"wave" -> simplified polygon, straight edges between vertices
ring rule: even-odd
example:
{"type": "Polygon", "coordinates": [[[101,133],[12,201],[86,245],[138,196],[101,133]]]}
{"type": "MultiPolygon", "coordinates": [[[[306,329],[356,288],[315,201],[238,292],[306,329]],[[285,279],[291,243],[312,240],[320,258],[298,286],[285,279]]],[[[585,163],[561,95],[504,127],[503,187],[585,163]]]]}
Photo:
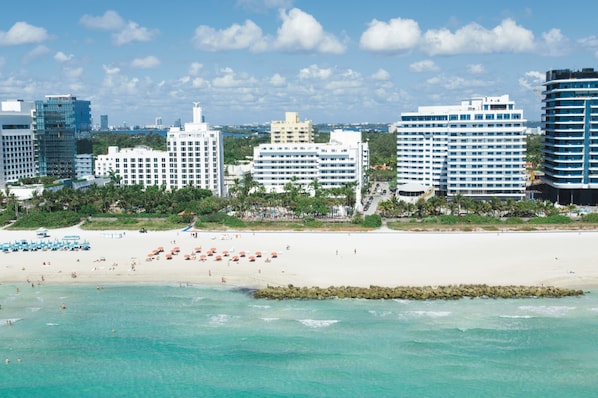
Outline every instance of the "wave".
{"type": "Polygon", "coordinates": [[[446,317],[452,314],[452,312],[448,311],[426,311],[420,310],[422,311],[410,311],[404,312],[404,314],[409,316],[424,317],[437,318],[442,317],[446,317]]]}
{"type": "Polygon", "coordinates": [[[308,319],[304,319],[302,320],[298,320],[299,322],[308,327],[313,328],[318,328],[327,327],[339,322],[338,320],[320,320],[308,319]]]}
{"type": "Polygon", "coordinates": [[[250,308],[267,309],[271,308],[271,306],[269,305],[249,305],[250,308]]]}
{"type": "Polygon", "coordinates": [[[273,317],[262,317],[264,318],[259,318],[267,322],[275,321],[280,319],[281,318],[273,317]]]}
{"type": "Polygon", "coordinates": [[[218,315],[213,315],[209,317],[209,323],[213,325],[221,325],[225,324],[230,321],[233,317],[227,314],[216,314],[218,315]]]}
{"type": "Polygon", "coordinates": [[[392,313],[391,311],[383,311],[369,310],[368,312],[373,315],[377,317],[386,317],[393,314],[392,313]]]}
{"type": "Polygon", "coordinates": [[[535,318],[535,316],[529,315],[499,315],[500,318],[519,319],[528,319],[535,318]]]}
{"type": "Polygon", "coordinates": [[[523,311],[531,312],[538,315],[552,317],[561,317],[567,315],[571,311],[576,309],[576,307],[568,306],[520,306],[519,309],[523,311]]]}
{"type": "Polygon", "coordinates": [[[32,312],[36,312],[40,310],[42,308],[40,307],[31,307],[30,310],[32,312]]]}
{"type": "Polygon", "coordinates": [[[56,326],[60,325],[57,323],[53,323],[49,322],[45,324],[48,326],[56,326]]]}

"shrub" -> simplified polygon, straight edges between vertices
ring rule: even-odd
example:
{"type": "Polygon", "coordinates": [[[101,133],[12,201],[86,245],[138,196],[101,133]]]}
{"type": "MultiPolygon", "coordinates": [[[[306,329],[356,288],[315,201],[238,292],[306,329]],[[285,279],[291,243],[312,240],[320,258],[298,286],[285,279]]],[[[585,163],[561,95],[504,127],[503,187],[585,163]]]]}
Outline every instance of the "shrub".
{"type": "Polygon", "coordinates": [[[551,215],[553,216],[543,217],[539,217],[533,218],[528,221],[528,224],[568,224],[573,222],[570,217],[562,215],[551,215]]]}
{"type": "Polygon", "coordinates": [[[379,228],[382,224],[382,217],[379,215],[366,215],[364,218],[362,225],[367,228],[379,228]]]}
{"type": "Polygon", "coordinates": [[[598,213],[590,213],[586,214],[583,214],[581,218],[582,223],[583,222],[590,223],[598,223],[598,213]]]}

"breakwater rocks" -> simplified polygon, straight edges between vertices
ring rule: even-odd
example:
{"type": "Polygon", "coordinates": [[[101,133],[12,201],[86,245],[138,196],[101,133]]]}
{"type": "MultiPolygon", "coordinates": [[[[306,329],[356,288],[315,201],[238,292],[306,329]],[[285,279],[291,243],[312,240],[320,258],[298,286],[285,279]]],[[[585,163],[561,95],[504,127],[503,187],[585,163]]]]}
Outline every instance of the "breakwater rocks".
{"type": "Polygon", "coordinates": [[[532,298],[536,297],[555,298],[584,295],[584,291],[547,286],[500,286],[478,285],[461,285],[410,287],[381,287],[377,286],[363,287],[329,287],[325,288],[315,287],[296,287],[292,285],[284,287],[276,287],[270,286],[254,291],[254,297],[264,299],[320,299],[343,298],[378,299],[438,300],[453,300],[465,298],[532,298]]]}

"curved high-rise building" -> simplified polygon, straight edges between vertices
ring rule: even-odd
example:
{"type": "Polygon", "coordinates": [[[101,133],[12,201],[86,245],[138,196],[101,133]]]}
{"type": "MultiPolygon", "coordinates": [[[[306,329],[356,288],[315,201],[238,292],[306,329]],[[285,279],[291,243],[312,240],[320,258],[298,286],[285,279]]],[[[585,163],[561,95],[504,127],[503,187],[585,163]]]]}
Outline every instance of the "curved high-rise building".
{"type": "Polygon", "coordinates": [[[543,128],[545,132],[543,151],[544,158],[543,167],[544,175],[543,180],[548,186],[549,198],[562,204],[598,204],[598,73],[592,68],[585,68],[579,71],[573,71],[568,69],[547,71],[543,103],[543,128]]]}

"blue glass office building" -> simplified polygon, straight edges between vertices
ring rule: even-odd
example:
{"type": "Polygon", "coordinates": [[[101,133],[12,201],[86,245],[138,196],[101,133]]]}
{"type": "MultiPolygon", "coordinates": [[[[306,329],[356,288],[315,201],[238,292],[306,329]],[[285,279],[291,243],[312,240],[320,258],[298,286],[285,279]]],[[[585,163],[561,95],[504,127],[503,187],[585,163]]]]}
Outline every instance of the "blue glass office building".
{"type": "Polygon", "coordinates": [[[75,166],[75,159],[77,152],[77,141],[83,138],[89,138],[91,127],[91,112],[90,101],[78,100],[73,95],[54,95],[46,97],[45,101],[35,101],[35,108],[34,125],[38,166],[38,176],[51,176],[63,179],[74,179],[76,175],[75,166]]]}
{"type": "Polygon", "coordinates": [[[592,68],[585,68],[579,71],[566,70],[551,70],[546,73],[543,113],[543,127],[545,134],[543,150],[544,160],[543,167],[545,175],[543,179],[548,186],[549,199],[564,204],[577,204],[594,205],[598,203],[598,73],[592,68]]]}

